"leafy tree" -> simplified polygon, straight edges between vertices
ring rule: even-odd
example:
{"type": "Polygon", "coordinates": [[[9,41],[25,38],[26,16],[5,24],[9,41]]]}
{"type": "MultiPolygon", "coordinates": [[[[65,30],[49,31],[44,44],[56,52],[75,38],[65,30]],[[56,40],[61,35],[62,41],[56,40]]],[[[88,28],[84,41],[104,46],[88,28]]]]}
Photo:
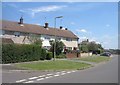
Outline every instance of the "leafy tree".
{"type": "Polygon", "coordinates": [[[103,48],[101,45],[102,44],[97,44],[94,42],[84,42],[86,41],[82,42],[79,46],[79,49],[83,52],[92,52],[99,53],[103,52],[104,49],[103,48]]]}
{"type": "Polygon", "coordinates": [[[88,45],[84,44],[81,44],[81,46],[79,46],[80,50],[83,52],[88,52],[88,45]]]}
{"type": "Polygon", "coordinates": [[[50,41],[51,46],[50,51],[53,52],[54,50],[54,46],[55,44],[55,49],[56,55],[60,55],[62,52],[64,45],[62,41],[56,41],[56,44],[54,41],[50,41]]]}
{"type": "Polygon", "coordinates": [[[29,35],[28,39],[30,40],[32,44],[39,45],[41,48],[42,46],[42,41],[40,37],[42,37],[40,35],[32,34],[30,35],[29,35]]]}
{"type": "Polygon", "coordinates": [[[94,51],[98,50],[98,45],[96,43],[92,42],[91,41],[88,45],[89,53],[90,51],[94,51]]]}

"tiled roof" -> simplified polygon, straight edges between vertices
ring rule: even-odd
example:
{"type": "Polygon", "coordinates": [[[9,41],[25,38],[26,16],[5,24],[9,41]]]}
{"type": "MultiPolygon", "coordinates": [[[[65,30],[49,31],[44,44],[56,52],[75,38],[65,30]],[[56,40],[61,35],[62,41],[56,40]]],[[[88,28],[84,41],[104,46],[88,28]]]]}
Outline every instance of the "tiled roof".
{"type": "Polygon", "coordinates": [[[74,33],[69,30],[63,30],[56,28],[56,29],[49,27],[47,28],[49,29],[44,28],[44,26],[36,25],[32,24],[28,24],[24,23],[24,26],[19,26],[21,25],[17,23],[19,22],[8,21],[4,20],[2,20],[2,29],[12,31],[24,32],[29,33],[41,34],[50,35],[55,35],[56,33],[56,36],[64,37],[73,38],[78,38],[74,33]]]}

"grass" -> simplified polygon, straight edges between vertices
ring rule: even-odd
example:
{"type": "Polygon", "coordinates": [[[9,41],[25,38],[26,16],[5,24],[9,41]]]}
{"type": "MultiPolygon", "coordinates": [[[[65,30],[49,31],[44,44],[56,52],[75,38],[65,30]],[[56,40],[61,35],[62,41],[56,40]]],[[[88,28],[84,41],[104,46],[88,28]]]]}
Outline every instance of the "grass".
{"type": "Polygon", "coordinates": [[[27,63],[17,64],[17,67],[20,67],[32,70],[74,70],[77,69],[75,70],[87,68],[91,66],[92,65],[84,63],[78,62],[69,61],[61,60],[57,60],[55,61],[45,61],[41,62],[43,61],[37,62],[27,63]]]}
{"type": "Polygon", "coordinates": [[[85,61],[98,63],[110,60],[110,58],[109,57],[101,56],[90,56],[92,57],[81,58],[79,59],[85,61]]]}

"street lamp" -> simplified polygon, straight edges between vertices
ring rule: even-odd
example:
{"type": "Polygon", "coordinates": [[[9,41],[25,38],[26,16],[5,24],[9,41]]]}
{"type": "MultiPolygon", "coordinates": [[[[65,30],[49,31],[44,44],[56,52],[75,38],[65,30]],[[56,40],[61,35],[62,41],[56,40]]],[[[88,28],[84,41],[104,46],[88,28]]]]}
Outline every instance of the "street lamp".
{"type": "Polygon", "coordinates": [[[54,30],[55,34],[55,38],[54,49],[54,55],[53,56],[55,62],[56,52],[56,30],[55,32],[56,24],[56,19],[58,18],[62,18],[64,16],[57,16],[59,17],[55,17],[54,30]]]}

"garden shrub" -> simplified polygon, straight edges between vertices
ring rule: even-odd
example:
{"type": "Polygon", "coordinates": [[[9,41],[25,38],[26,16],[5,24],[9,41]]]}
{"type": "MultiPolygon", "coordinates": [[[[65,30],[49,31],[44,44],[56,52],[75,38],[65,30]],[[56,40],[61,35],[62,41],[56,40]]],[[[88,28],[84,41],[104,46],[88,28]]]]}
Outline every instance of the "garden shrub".
{"type": "Polygon", "coordinates": [[[57,58],[66,58],[66,55],[65,54],[61,54],[57,56],[55,57],[57,58]]]}
{"type": "Polygon", "coordinates": [[[40,59],[44,60],[46,56],[46,50],[37,45],[22,44],[2,44],[2,63],[13,63],[22,62],[33,61],[40,60],[40,59]]]}
{"type": "Polygon", "coordinates": [[[51,60],[52,58],[52,52],[48,52],[46,56],[46,60],[51,60]]]}

